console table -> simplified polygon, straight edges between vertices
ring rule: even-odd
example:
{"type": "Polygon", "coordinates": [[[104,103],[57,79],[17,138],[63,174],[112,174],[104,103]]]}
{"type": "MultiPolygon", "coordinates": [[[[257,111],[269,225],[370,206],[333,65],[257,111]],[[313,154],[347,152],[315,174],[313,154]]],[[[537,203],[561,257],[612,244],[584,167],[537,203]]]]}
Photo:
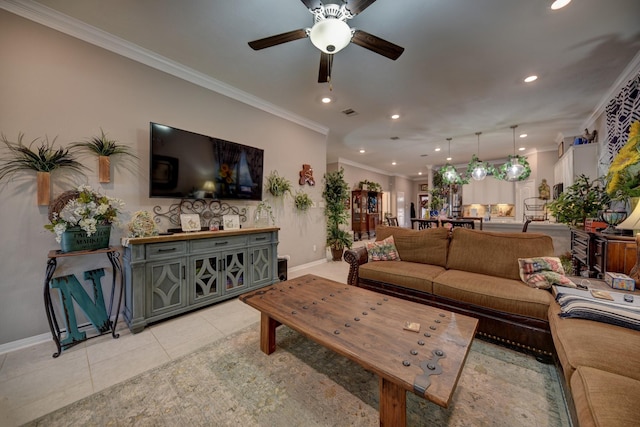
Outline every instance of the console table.
{"type": "Polygon", "coordinates": [[[277,263],[278,227],[265,227],[233,230],[206,231],[138,238],[123,239],[125,288],[123,317],[132,333],[139,333],[148,324],[237,296],[245,292],[278,282],[277,263]]]}
{"type": "Polygon", "coordinates": [[[118,248],[109,247],[103,249],[68,252],[64,253],[59,250],[53,250],[49,251],[44,285],[44,304],[47,317],[52,336],[57,348],[57,352],[53,354],[54,358],[58,357],[63,349],[67,349],[87,339],[85,332],[79,331],[75,314],[75,308],[73,300],[80,306],[98,332],[93,338],[111,332],[113,338],[119,338],[116,329],[122,298],[122,267],[120,261],[120,253],[118,248]],[[92,280],[93,298],[89,297],[80,284],[74,274],[58,278],[52,278],[58,266],[57,258],[100,255],[98,254],[106,254],[112,266],[112,278],[109,307],[107,312],[104,302],[100,278],[104,276],[104,269],[89,270],[84,273],[84,280],[92,280]],[[60,329],[51,296],[51,288],[59,289],[66,327],[65,337],[60,329]],[[114,320],[110,320],[113,313],[114,300],[117,277],[120,277],[121,285],[114,320]]]}

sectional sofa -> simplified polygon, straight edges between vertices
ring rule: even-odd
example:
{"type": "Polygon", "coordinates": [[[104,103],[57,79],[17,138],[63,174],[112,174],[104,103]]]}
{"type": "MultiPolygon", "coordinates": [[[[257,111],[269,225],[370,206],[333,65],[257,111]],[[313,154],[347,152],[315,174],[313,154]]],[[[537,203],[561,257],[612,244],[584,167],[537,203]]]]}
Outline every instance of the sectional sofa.
{"type": "Polygon", "coordinates": [[[451,230],[441,228],[418,231],[399,227],[378,226],[375,237],[379,242],[393,235],[399,261],[370,261],[366,247],[345,251],[344,259],[350,264],[348,284],[470,315],[479,319],[478,335],[532,352],[542,359],[555,360],[560,370],[568,405],[575,424],[581,426],[635,426],[640,424],[640,406],[636,403],[640,392],[640,331],[591,320],[560,318],[561,310],[551,291],[528,286],[520,278],[518,259],[554,255],[552,240],[548,235],[528,233],[498,233],[460,228],[451,230]]]}

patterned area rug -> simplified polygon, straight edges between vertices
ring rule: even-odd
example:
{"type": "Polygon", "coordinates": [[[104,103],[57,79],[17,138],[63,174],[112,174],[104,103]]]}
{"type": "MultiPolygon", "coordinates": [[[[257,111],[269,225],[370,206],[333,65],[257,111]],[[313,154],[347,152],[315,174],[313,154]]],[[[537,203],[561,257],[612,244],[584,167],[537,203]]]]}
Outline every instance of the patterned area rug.
{"type": "MultiPolygon", "coordinates": [[[[185,356],[67,406],[27,424],[31,426],[127,426],[378,426],[378,378],[351,361],[330,351],[283,326],[277,330],[277,351],[268,357],[259,350],[259,323],[185,356]]],[[[555,367],[538,362],[532,357],[484,341],[474,340],[450,407],[444,409],[411,393],[407,393],[407,425],[412,426],[570,426],[555,367]]]]}

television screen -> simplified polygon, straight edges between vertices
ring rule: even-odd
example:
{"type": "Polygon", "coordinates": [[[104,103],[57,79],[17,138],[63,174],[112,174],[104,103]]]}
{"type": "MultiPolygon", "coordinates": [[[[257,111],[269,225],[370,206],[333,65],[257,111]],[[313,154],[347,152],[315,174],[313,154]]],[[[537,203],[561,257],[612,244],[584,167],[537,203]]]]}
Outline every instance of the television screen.
{"type": "Polygon", "coordinates": [[[150,167],[150,197],[234,199],[262,200],[263,158],[264,150],[151,122],[150,127],[151,152],[150,167]]]}

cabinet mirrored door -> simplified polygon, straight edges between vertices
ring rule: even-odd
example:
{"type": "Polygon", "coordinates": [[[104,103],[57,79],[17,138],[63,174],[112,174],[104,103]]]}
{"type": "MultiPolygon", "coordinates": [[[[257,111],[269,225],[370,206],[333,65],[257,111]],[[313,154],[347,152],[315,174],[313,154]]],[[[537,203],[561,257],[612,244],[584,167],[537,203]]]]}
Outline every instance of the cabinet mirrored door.
{"type": "Polygon", "coordinates": [[[224,274],[226,285],[225,292],[229,293],[229,292],[245,288],[247,282],[245,277],[246,271],[246,251],[239,251],[238,252],[228,253],[224,255],[224,274]]]}
{"type": "Polygon", "coordinates": [[[192,263],[194,282],[193,294],[192,297],[194,302],[217,297],[221,295],[221,289],[219,285],[219,280],[220,274],[219,267],[221,263],[220,257],[216,255],[213,255],[202,258],[193,258],[192,263]]]}

